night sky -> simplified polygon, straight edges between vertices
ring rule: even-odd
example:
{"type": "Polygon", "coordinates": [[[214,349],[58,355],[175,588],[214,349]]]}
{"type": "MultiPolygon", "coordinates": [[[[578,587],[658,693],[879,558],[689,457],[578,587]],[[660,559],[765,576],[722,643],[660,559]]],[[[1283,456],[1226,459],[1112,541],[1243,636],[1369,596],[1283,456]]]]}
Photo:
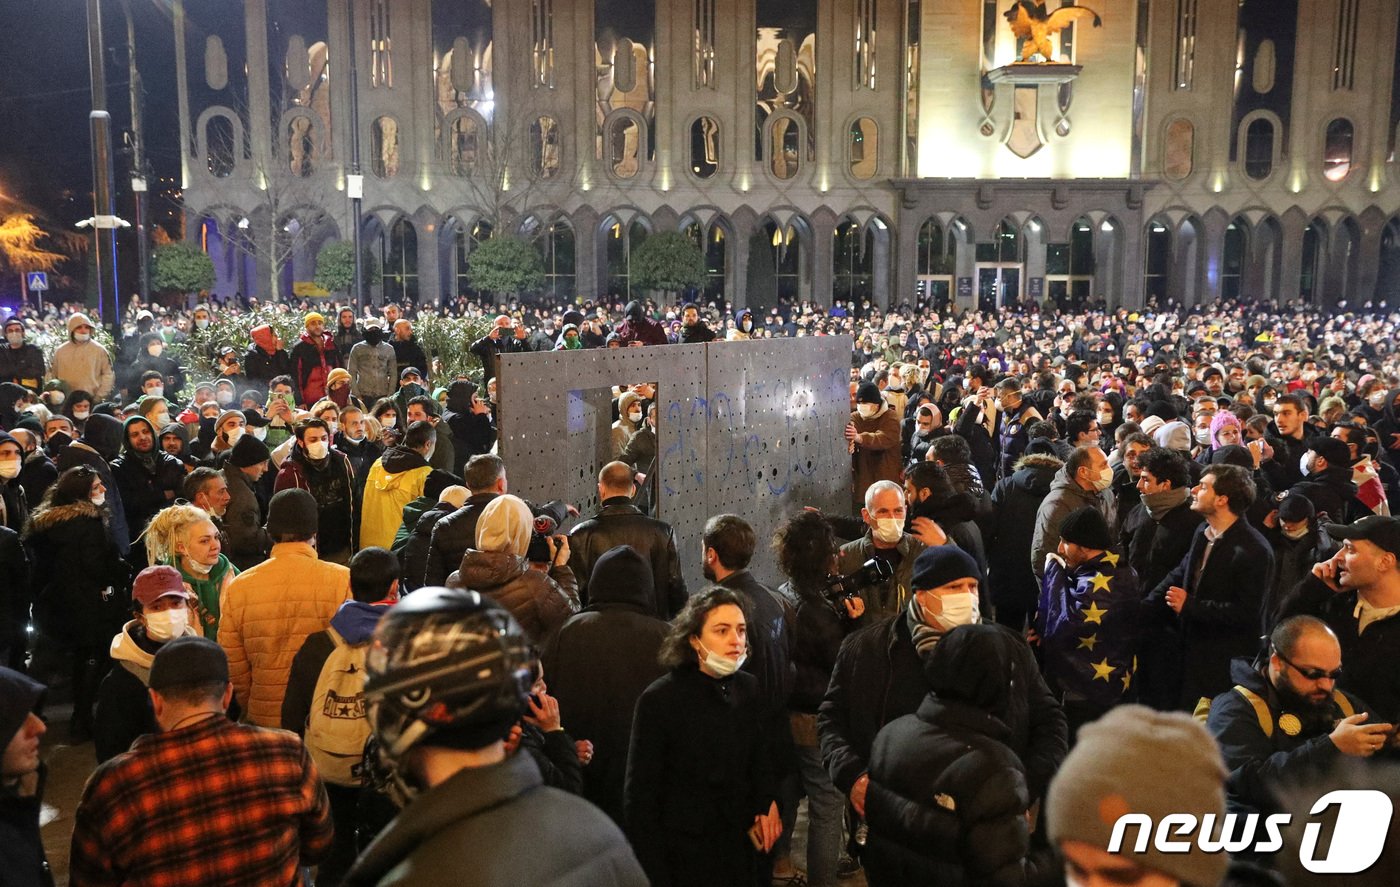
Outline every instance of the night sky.
{"type": "MultiPolygon", "coordinates": [[[[0,79],[0,192],[19,199],[63,226],[92,214],[92,179],[88,114],[91,109],[85,0],[3,0],[0,4],[0,57],[5,63],[0,79]]],[[[136,33],[136,57],[144,81],[146,146],[154,178],[179,178],[178,113],[175,95],[173,28],[165,0],[128,0],[136,33]]],[[[126,21],[121,0],[103,0],[108,102],[116,147],[117,213],[125,219],[132,216],[130,155],[120,150],[130,123],[126,21]]]]}

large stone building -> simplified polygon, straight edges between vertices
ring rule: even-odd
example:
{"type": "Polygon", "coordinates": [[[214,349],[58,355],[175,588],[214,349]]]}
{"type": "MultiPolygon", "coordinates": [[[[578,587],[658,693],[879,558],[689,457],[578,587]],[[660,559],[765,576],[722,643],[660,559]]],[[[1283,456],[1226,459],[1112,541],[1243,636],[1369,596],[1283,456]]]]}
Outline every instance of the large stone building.
{"type": "Polygon", "coordinates": [[[628,256],[651,232],[684,230],[703,245],[710,277],[706,291],[738,305],[771,305],[780,295],[823,302],[867,296],[880,303],[948,298],[985,307],[1043,297],[1139,305],[1150,296],[1200,303],[1223,297],[1400,302],[1400,0],[1092,0],[1093,10],[1055,13],[1046,24],[1071,23],[1041,43],[1012,33],[1012,0],[247,0],[240,5],[174,2],[187,222],[217,261],[220,292],[267,296],[308,285],[322,244],[354,233],[353,119],[359,122],[365,250],[373,255],[369,297],[430,303],[472,291],[465,257],[485,236],[503,229],[530,237],[544,257],[551,291],[571,297],[633,296],[628,256]]]}

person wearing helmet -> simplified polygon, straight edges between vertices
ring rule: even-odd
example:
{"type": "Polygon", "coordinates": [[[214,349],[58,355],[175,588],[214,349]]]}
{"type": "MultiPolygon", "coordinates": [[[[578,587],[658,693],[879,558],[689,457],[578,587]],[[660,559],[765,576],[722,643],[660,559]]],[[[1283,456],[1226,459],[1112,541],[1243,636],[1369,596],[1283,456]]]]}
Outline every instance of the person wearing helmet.
{"type": "Polygon", "coordinates": [[[647,879],[621,832],[604,813],[583,799],[544,785],[539,769],[528,753],[507,754],[504,740],[524,713],[533,675],[529,639],[507,610],[475,590],[430,587],[417,590],[381,618],[366,657],[365,698],[374,735],[371,765],[391,793],[407,800],[406,807],[363,854],[346,877],[345,885],[529,885],[647,885],[647,879]]]}

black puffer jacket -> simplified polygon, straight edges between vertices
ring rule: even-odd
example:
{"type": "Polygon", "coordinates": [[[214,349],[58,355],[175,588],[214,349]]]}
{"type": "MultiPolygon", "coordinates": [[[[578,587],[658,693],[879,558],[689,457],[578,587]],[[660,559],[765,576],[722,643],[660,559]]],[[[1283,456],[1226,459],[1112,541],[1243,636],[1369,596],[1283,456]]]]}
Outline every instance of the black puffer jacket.
{"type": "Polygon", "coordinates": [[[991,495],[993,516],[984,535],[987,558],[991,565],[990,582],[993,600],[999,609],[1005,607],[1028,613],[1034,609],[1040,589],[1027,555],[1031,548],[1038,510],[1062,464],[1060,460],[1047,454],[1030,454],[1017,461],[1013,475],[998,482],[991,495]]]}
{"type": "Polygon", "coordinates": [[[24,538],[32,553],[32,562],[41,567],[33,571],[32,586],[34,590],[36,620],[44,633],[72,646],[105,648],[123,624],[129,608],[129,568],[106,533],[101,510],[88,501],[35,510],[24,538]]]}
{"type": "Polygon", "coordinates": [[[158,436],[152,424],[143,417],[135,416],[126,420],[123,426],[123,437],[127,436],[134,425],[143,424],[152,432],[153,450],[144,454],[136,451],[125,441],[123,454],[111,462],[111,469],[119,490],[128,529],[133,536],[139,536],[154,515],[171,503],[180,495],[186,474],[184,467],[179,460],[160,449],[158,436]]]}
{"type": "Polygon", "coordinates": [[[669,627],[653,614],[652,571],[647,561],[630,546],[617,546],[599,557],[589,581],[594,593],[588,608],[569,619],[542,652],[545,677],[572,735],[594,743],[594,759],[584,770],[584,794],[620,824],[623,820],[623,792],[633,713],[642,692],[665,672],[657,657],[669,627]]]}
{"type": "Polygon", "coordinates": [[[424,577],[427,567],[431,540],[434,528],[441,519],[457,510],[450,502],[441,502],[423,512],[410,532],[409,537],[399,554],[401,570],[402,591],[407,593],[424,586],[424,577]]]}
{"type": "Polygon", "coordinates": [[[103,414],[93,414],[87,420],[81,437],[61,450],[54,461],[60,473],[79,465],[87,465],[97,472],[106,488],[107,534],[122,556],[126,556],[130,546],[130,534],[120,490],[109,463],[120,455],[123,441],[123,425],[116,418],[103,414]]]}
{"type": "Polygon", "coordinates": [[[461,475],[465,464],[472,456],[489,452],[496,441],[497,433],[490,411],[480,414],[472,413],[472,397],[475,387],[470,381],[458,380],[448,385],[446,410],[443,415],[443,422],[450,430],[454,452],[453,473],[461,475]]]}
{"type": "Polygon", "coordinates": [[[649,585],[654,589],[650,612],[659,618],[669,619],[679,612],[688,597],[682,574],[673,531],[669,524],[644,514],[625,496],[616,496],[604,501],[597,515],[578,524],[570,533],[570,565],[580,582],[580,598],[586,605],[590,600],[587,579],[599,558],[606,552],[620,545],[632,546],[651,566],[653,580],[649,585]]]}
{"type": "Polygon", "coordinates": [[[1032,803],[1024,767],[1008,743],[1013,740],[1006,720],[1012,716],[1017,691],[1034,671],[1034,662],[1021,654],[1021,639],[998,625],[954,628],[934,649],[924,670],[933,690],[921,703],[916,714],[905,715],[884,727],[876,738],[872,752],[866,812],[870,830],[863,860],[871,886],[1013,885],[1047,883],[1054,881],[1054,865],[1048,849],[1031,851],[1029,828],[1024,815],[1032,803]]]}
{"type": "Polygon", "coordinates": [[[429,547],[423,574],[418,579],[420,585],[430,587],[443,586],[452,572],[458,569],[466,552],[474,546],[477,522],[486,505],[498,495],[494,491],[471,495],[462,507],[441,517],[431,529],[429,547]]]}

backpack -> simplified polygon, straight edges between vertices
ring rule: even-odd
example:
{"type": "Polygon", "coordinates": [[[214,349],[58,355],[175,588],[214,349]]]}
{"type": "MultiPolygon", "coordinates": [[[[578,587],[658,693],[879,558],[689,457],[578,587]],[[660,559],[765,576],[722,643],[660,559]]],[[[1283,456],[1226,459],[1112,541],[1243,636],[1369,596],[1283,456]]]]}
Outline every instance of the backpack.
{"type": "Polygon", "coordinates": [[[345,786],[361,786],[364,782],[362,763],[365,744],[371,733],[364,697],[365,675],[364,666],[368,643],[350,646],[334,628],[328,628],[327,633],[335,646],[322,668],[314,690],[304,736],[306,746],[322,777],[327,783],[345,786]]]}

